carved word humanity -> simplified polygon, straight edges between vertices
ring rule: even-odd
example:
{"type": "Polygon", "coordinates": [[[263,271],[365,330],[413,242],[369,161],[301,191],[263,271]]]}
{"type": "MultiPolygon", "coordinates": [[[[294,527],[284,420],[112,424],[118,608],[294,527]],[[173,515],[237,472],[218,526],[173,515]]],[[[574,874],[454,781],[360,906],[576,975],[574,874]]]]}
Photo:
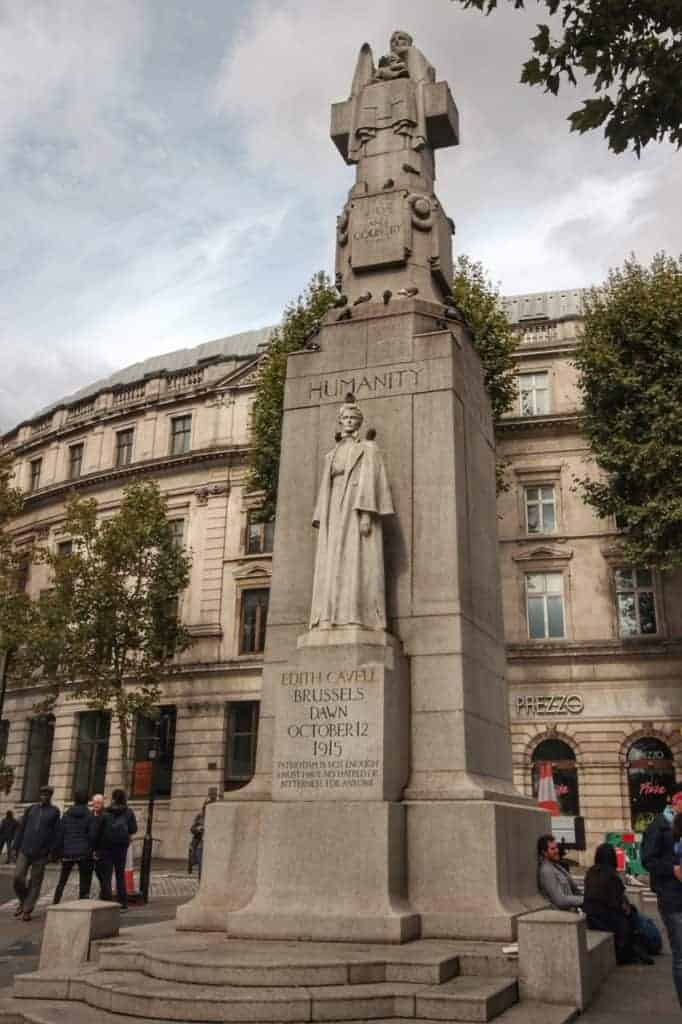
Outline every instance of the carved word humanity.
{"type": "Polygon", "coordinates": [[[367,667],[341,671],[286,671],[281,674],[280,685],[286,693],[289,712],[286,719],[287,748],[292,755],[300,749],[300,756],[291,756],[276,763],[277,780],[281,788],[301,791],[327,791],[339,788],[372,787],[379,775],[379,759],[371,756],[376,739],[374,725],[366,718],[367,686],[375,682],[375,668],[367,667]]]}
{"type": "Polygon", "coordinates": [[[313,379],[310,383],[309,402],[339,401],[349,392],[353,393],[358,399],[383,396],[392,393],[411,393],[417,391],[424,381],[425,365],[413,365],[387,369],[377,372],[363,373],[359,371],[345,378],[336,376],[313,379]]]}
{"type": "Polygon", "coordinates": [[[584,708],[584,702],[581,696],[574,694],[569,695],[516,696],[515,701],[516,715],[521,716],[566,716],[582,714],[584,708]]]}

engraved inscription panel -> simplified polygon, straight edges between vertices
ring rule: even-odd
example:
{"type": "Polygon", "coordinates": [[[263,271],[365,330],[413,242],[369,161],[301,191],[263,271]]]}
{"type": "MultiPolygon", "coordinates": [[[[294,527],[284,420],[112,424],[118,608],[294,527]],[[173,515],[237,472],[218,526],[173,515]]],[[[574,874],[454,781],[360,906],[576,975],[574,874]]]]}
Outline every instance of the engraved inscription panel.
{"type": "Polygon", "coordinates": [[[381,266],[403,264],[406,260],[406,249],[408,245],[404,201],[401,195],[397,194],[384,195],[356,198],[352,201],[351,220],[351,264],[354,269],[359,270],[381,266]]]}
{"type": "Polygon", "coordinates": [[[358,668],[307,671],[303,669],[281,671],[278,683],[277,706],[277,735],[274,760],[273,796],[288,800],[381,799],[383,780],[383,729],[381,669],[377,666],[366,665],[358,668]]]}
{"type": "Polygon", "coordinates": [[[342,401],[349,392],[353,393],[358,401],[376,397],[384,397],[394,394],[404,394],[417,392],[425,387],[427,375],[426,364],[422,362],[369,369],[350,370],[340,374],[334,374],[308,378],[307,382],[308,400],[310,404],[342,401]]]}

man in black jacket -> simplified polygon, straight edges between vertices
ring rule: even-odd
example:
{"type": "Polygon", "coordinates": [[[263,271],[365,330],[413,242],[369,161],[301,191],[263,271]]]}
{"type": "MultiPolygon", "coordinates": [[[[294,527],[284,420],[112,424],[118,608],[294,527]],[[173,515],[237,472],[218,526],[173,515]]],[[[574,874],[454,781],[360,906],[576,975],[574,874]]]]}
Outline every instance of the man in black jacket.
{"type": "Polygon", "coordinates": [[[672,953],[672,971],[679,1002],[682,1008],[682,869],[677,866],[673,854],[672,822],[675,814],[682,813],[682,783],[673,787],[669,802],[662,814],[658,815],[646,830],[642,841],[641,859],[650,876],[651,886],[657,895],[658,907],[669,937],[672,953]]]}
{"type": "Polygon", "coordinates": [[[62,897],[64,889],[74,866],[78,865],[79,877],[79,899],[89,899],[93,869],[93,860],[92,853],[102,821],[91,814],[88,808],[88,799],[87,792],[79,791],[74,794],[74,805],[65,812],[61,819],[59,833],[59,850],[62,861],[61,871],[53,899],[53,904],[58,904],[62,897]]]}
{"type": "Polygon", "coordinates": [[[15,916],[22,916],[24,921],[29,921],[41,889],[45,868],[58,843],[58,830],[60,819],[60,810],[51,804],[53,789],[47,785],[39,790],[40,802],[28,808],[23,817],[15,838],[14,847],[17,853],[17,860],[14,878],[14,889],[19,901],[15,916]],[[30,880],[27,884],[27,875],[30,869],[30,880]]]}
{"type": "Polygon", "coordinates": [[[134,812],[127,805],[125,792],[121,789],[115,789],[112,793],[112,802],[103,814],[103,823],[96,847],[101,866],[102,899],[112,900],[112,876],[115,871],[117,895],[122,910],[128,910],[128,902],[125,884],[125,867],[128,847],[132,837],[137,831],[137,824],[134,812]]]}

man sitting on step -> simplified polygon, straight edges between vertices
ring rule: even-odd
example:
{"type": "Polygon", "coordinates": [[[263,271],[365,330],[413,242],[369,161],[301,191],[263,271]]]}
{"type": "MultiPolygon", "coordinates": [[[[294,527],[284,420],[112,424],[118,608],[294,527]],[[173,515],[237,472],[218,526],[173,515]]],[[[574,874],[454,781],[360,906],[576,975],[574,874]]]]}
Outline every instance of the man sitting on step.
{"type": "Polygon", "coordinates": [[[554,908],[561,910],[579,910],[583,903],[583,896],[574,880],[566,869],[560,863],[561,856],[559,844],[552,834],[546,834],[539,837],[537,844],[538,862],[538,887],[541,893],[554,908]]]}

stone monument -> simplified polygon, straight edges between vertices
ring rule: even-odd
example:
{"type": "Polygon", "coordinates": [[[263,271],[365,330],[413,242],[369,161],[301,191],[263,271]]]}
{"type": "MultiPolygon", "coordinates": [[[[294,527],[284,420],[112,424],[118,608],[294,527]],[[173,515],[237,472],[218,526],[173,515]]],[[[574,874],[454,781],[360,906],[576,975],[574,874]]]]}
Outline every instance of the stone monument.
{"type": "Polygon", "coordinates": [[[331,136],[345,162],[356,167],[355,180],[337,223],[337,302],[308,348],[289,356],[271,595],[266,645],[256,774],[250,785],[208,808],[202,889],[177,915],[180,929],[221,931],[242,938],[401,942],[418,937],[511,939],[519,915],[542,905],[535,882],[535,842],[548,818],[513,788],[497,558],[494,437],[481,365],[450,295],[453,226],[434,194],[434,150],[459,143],[458,113],[449,89],[406,33],[398,30],[377,65],[367,43],[361,49],[348,101],[333,105],[331,136]]]}

